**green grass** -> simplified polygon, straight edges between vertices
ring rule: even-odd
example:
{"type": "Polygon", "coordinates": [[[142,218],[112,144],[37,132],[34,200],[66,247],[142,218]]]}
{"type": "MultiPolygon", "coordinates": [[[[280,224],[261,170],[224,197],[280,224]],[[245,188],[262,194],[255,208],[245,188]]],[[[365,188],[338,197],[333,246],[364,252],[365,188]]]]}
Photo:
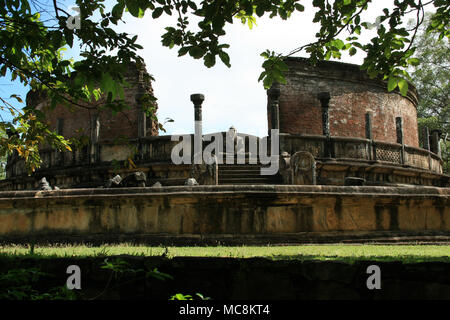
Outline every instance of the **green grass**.
{"type": "MultiPolygon", "coordinates": [[[[93,247],[77,245],[71,245],[35,246],[33,256],[50,258],[59,257],[87,257],[124,255],[147,256],[165,256],[169,258],[178,257],[215,257],[242,258],[263,257],[276,260],[290,260],[294,259],[305,260],[335,260],[351,262],[356,260],[401,261],[405,263],[427,261],[441,261],[450,262],[450,245],[330,245],[308,245],[286,246],[238,246],[230,247],[226,246],[204,247],[152,247],[124,244],[120,245],[106,245],[102,247],[93,247]]],[[[0,256],[29,256],[29,249],[24,246],[0,246],[0,256]]]]}

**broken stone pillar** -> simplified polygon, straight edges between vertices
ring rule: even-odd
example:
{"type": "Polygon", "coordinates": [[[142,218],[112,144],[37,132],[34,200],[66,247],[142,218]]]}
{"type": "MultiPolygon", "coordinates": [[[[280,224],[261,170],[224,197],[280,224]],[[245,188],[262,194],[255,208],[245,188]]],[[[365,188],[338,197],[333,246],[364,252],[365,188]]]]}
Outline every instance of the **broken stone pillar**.
{"type": "Polygon", "coordinates": [[[431,133],[431,151],[441,157],[441,151],[440,144],[439,142],[441,133],[440,130],[433,130],[431,133]]]}
{"type": "Polygon", "coordinates": [[[201,163],[203,164],[193,164],[191,168],[191,178],[195,179],[200,185],[218,185],[218,161],[216,156],[214,154],[213,159],[213,163],[211,164],[201,163]]]}
{"type": "Polygon", "coordinates": [[[146,177],[145,173],[141,171],[137,171],[130,174],[123,179],[120,184],[123,187],[145,187],[146,185],[146,177]]]}
{"type": "Polygon", "coordinates": [[[203,162],[202,151],[203,147],[202,130],[202,104],[205,98],[203,94],[191,94],[191,101],[193,102],[194,106],[195,129],[194,142],[194,164],[202,164],[203,162]]]}
{"type": "Polygon", "coordinates": [[[141,100],[144,95],[144,88],[140,87],[138,92],[135,96],[136,103],[137,105],[137,109],[138,133],[138,137],[141,138],[146,137],[147,129],[147,118],[146,114],[142,108],[142,102],[141,100]]]}
{"type": "Polygon", "coordinates": [[[366,139],[372,140],[373,139],[372,128],[372,114],[370,113],[366,113],[365,116],[365,131],[366,139]]]}
{"type": "Polygon", "coordinates": [[[59,118],[57,120],[57,134],[59,135],[63,135],[64,127],[64,119],[60,118],[59,118]]]}
{"type": "Polygon", "coordinates": [[[51,191],[52,189],[50,185],[47,181],[45,177],[44,177],[39,181],[38,185],[38,189],[41,190],[47,191],[51,191]]]}
{"type": "Polygon", "coordinates": [[[188,186],[192,186],[199,185],[195,178],[188,178],[187,180],[186,178],[185,185],[188,186]]]}
{"type": "Polygon", "coordinates": [[[317,97],[320,101],[321,105],[322,117],[322,128],[323,134],[326,138],[325,146],[324,151],[324,156],[327,158],[331,158],[331,139],[330,134],[329,113],[329,102],[331,97],[329,92],[320,92],[317,97]]]}
{"type": "Polygon", "coordinates": [[[99,150],[98,146],[100,130],[100,123],[99,116],[95,115],[91,117],[91,126],[90,130],[91,134],[90,141],[91,139],[90,151],[90,155],[91,163],[94,163],[99,161],[99,150]]]}
{"type": "Polygon", "coordinates": [[[279,105],[280,89],[277,87],[271,87],[267,92],[267,93],[269,100],[269,109],[271,121],[271,124],[269,130],[268,135],[270,136],[271,132],[270,130],[273,129],[280,129],[279,112],[279,105]]]}
{"type": "Polygon", "coordinates": [[[427,150],[430,150],[430,138],[429,129],[428,127],[424,127],[423,132],[424,139],[423,148],[427,150]]]}
{"type": "Polygon", "coordinates": [[[122,179],[120,175],[117,175],[111,179],[109,179],[105,182],[104,187],[106,188],[110,188],[119,187],[122,181],[122,179]]]}
{"type": "Polygon", "coordinates": [[[292,169],[293,175],[293,185],[316,185],[316,163],[314,157],[311,153],[305,151],[301,151],[295,153],[290,160],[290,165],[292,169]]]}
{"type": "Polygon", "coordinates": [[[402,144],[403,144],[403,136],[402,121],[402,117],[396,117],[396,131],[397,143],[402,144]]]}
{"type": "Polygon", "coordinates": [[[288,152],[282,152],[280,156],[279,163],[279,172],[282,178],[283,185],[284,184],[289,184],[287,185],[293,184],[293,171],[290,164],[291,158],[288,152]]]}

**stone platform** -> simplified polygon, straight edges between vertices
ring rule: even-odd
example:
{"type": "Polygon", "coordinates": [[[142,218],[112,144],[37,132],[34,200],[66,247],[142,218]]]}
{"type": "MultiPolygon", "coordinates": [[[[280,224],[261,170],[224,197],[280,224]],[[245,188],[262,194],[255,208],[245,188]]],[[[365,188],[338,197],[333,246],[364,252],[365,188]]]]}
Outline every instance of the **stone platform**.
{"type": "Polygon", "coordinates": [[[14,191],[0,192],[0,243],[46,242],[108,243],[126,241],[153,244],[236,244],[338,242],[362,239],[417,239],[434,239],[444,241],[450,239],[450,188],[420,187],[333,186],[240,185],[200,186],[101,189],[73,189],[54,191],[14,191]]]}

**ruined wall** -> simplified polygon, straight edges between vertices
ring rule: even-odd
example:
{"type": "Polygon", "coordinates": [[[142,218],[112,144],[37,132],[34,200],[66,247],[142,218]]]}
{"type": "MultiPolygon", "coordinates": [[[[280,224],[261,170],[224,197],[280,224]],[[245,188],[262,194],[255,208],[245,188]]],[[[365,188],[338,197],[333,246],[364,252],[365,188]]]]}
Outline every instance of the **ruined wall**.
{"type": "Polygon", "coordinates": [[[106,242],[126,239],[160,243],[179,239],[180,243],[209,241],[213,240],[230,242],[238,240],[248,244],[254,242],[318,242],[334,238],[339,240],[360,237],[411,235],[450,235],[450,189],[427,187],[345,187],[320,186],[215,186],[63,190],[57,191],[30,191],[0,192],[0,241],[13,241],[32,237],[38,241],[62,242],[95,240],[106,242]]]}
{"type": "MultiPolygon", "coordinates": [[[[84,108],[77,106],[57,105],[52,111],[48,104],[48,100],[32,91],[27,95],[27,104],[36,106],[43,111],[51,128],[66,138],[79,137],[83,136],[90,137],[91,132],[93,117],[98,115],[100,124],[100,130],[99,141],[112,140],[123,137],[126,138],[138,138],[138,115],[141,110],[136,100],[136,95],[143,92],[154,94],[150,83],[146,83],[143,76],[147,74],[145,67],[139,70],[134,65],[130,65],[126,77],[126,81],[131,85],[127,88],[124,88],[124,100],[131,107],[115,114],[109,109],[105,110],[100,108],[105,102],[104,98],[85,105],[89,108],[84,108]]],[[[147,136],[153,136],[158,135],[158,124],[149,117],[147,117],[147,136]]]]}
{"type": "Polygon", "coordinates": [[[320,102],[317,98],[318,93],[324,91],[330,92],[331,96],[329,111],[330,127],[331,136],[354,137],[365,138],[365,113],[372,113],[372,125],[373,139],[393,143],[397,142],[395,117],[403,117],[403,142],[407,145],[418,147],[417,111],[416,112],[417,96],[415,89],[411,86],[407,97],[401,96],[398,92],[388,93],[384,83],[376,80],[372,80],[356,65],[333,62],[319,62],[317,66],[311,66],[303,58],[289,58],[285,61],[289,67],[287,74],[287,83],[279,86],[281,92],[279,105],[280,123],[280,132],[295,134],[322,134],[322,119],[320,102]]]}

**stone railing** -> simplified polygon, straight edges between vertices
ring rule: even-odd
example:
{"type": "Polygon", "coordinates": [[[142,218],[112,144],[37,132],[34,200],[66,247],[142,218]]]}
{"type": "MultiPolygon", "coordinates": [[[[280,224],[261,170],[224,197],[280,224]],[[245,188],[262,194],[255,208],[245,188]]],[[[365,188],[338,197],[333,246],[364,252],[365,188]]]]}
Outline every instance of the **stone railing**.
{"type": "Polygon", "coordinates": [[[333,159],[337,161],[358,161],[383,163],[405,167],[409,167],[433,171],[431,172],[442,174],[442,160],[439,156],[432,152],[424,149],[393,143],[389,143],[367,139],[343,137],[331,137],[328,141],[325,136],[313,135],[298,135],[280,134],[280,150],[287,152],[291,155],[298,151],[309,151],[316,159],[321,160],[333,159]],[[329,151],[327,154],[327,147],[329,151]]]}
{"type": "MultiPolygon", "coordinates": [[[[104,141],[98,144],[79,148],[73,148],[73,152],[61,152],[49,149],[43,149],[40,153],[42,163],[39,170],[70,167],[88,166],[106,164],[122,163],[128,159],[130,159],[137,163],[172,163],[171,156],[173,148],[181,141],[171,141],[172,136],[169,135],[165,136],[155,136],[147,137],[125,141],[104,141]]],[[[8,160],[8,164],[6,168],[7,178],[26,174],[27,170],[23,159],[13,156],[8,160]]],[[[238,137],[242,138],[245,146],[245,150],[250,150],[257,155],[259,150],[259,137],[246,134],[238,133],[238,137]],[[256,148],[252,149],[249,145],[256,145],[256,148]],[[254,140],[258,143],[252,143],[254,140]]],[[[226,153],[226,132],[221,132],[204,135],[203,149],[214,141],[214,138],[208,140],[208,136],[218,135],[222,135],[223,141],[223,152],[226,153]]],[[[190,151],[192,157],[194,153],[194,134],[182,136],[189,136],[191,140],[190,151]]]]}
{"type": "MultiPolygon", "coordinates": [[[[366,139],[342,137],[331,137],[328,141],[325,136],[313,135],[298,135],[280,134],[280,152],[287,152],[291,155],[298,151],[306,151],[310,153],[318,160],[333,159],[337,161],[356,161],[384,163],[391,165],[429,170],[435,173],[442,173],[442,161],[440,157],[432,152],[427,150],[394,143],[388,143],[366,139]]],[[[97,145],[76,149],[72,152],[60,152],[47,149],[41,151],[42,166],[39,170],[100,164],[110,164],[116,162],[122,162],[130,159],[138,163],[172,163],[171,158],[172,149],[180,142],[171,140],[171,136],[167,136],[157,136],[118,142],[103,142],[97,145]]],[[[14,157],[9,160],[6,170],[7,178],[21,175],[26,173],[26,168],[23,160],[14,157]]],[[[260,138],[244,134],[237,134],[243,139],[246,152],[259,154],[260,138]],[[253,150],[249,145],[254,145],[253,141],[258,141],[253,150]]],[[[223,151],[226,153],[225,132],[221,132],[223,139],[223,151]]],[[[194,155],[193,135],[191,135],[191,155],[194,155]]],[[[203,141],[203,148],[209,145],[212,141],[203,141]]]]}

